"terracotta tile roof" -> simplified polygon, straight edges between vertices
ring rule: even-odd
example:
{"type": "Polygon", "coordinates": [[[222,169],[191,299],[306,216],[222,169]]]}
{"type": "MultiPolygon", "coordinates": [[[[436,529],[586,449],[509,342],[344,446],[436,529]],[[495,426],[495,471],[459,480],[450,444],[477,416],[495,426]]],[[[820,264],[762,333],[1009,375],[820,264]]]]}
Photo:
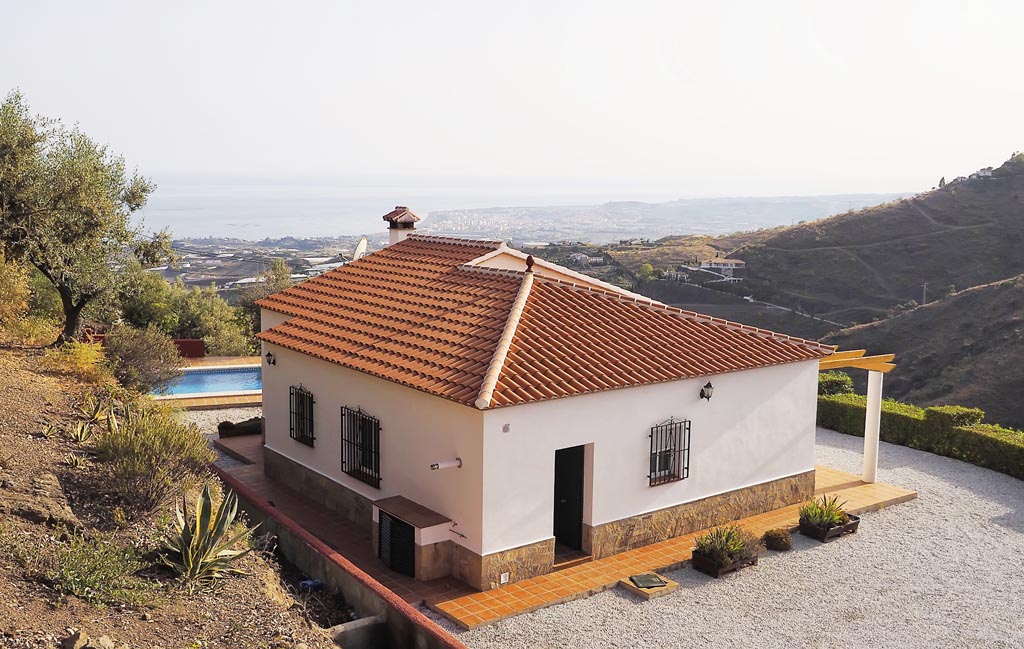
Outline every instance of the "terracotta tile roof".
{"type": "Polygon", "coordinates": [[[476,407],[496,407],[818,358],[832,354],[834,347],[774,333],[594,288],[536,276],[525,282],[527,273],[469,266],[469,262],[499,248],[501,243],[414,235],[397,244],[261,300],[259,306],[293,317],[259,335],[262,340],[476,407]]]}

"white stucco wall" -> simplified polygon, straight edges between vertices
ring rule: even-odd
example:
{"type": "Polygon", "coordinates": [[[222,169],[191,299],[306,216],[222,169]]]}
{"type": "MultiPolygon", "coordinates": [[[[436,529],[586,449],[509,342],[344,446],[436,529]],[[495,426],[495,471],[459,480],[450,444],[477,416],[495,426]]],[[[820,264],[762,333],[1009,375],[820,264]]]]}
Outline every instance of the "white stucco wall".
{"type": "MultiPolygon", "coordinates": [[[[451,533],[446,534],[451,540],[481,554],[482,545],[482,412],[402,385],[269,344],[264,344],[264,351],[272,351],[276,358],[275,366],[263,366],[263,407],[266,420],[266,446],[373,500],[401,495],[452,519],[465,539],[451,533]],[[341,469],[341,426],[340,407],[359,407],[381,421],[381,488],[377,489],[345,474],[341,469]],[[314,423],[315,447],[311,448],[289,438],[289,386],[301,384],[314,395],[314,423]],[[463,468],[430,471],[429,464],[450,459],[463,458],[463,468]]],[[[263,323],[273,322],[264,310],[263,323]]]]}
{"type": "Polygon", "coordinates": [[[273,311],[266,309],[261,309],[261,315],[260,322],[262,331],[266,330],[283,322],[290,318],[289,316],[273,311]]]}
{"type": "Polygon", "coordinates": [[[554,458],[556,449],[591,444],[586,450],[584,523],[598,525],[735,489],[804,472],[813,468],[818,361],[807,361],[710,377],[715,389],[711,401],[700,400],[699,393],[708,377],[611,391],[486,411],[484,418],[484,554],[540,541],[552,537],[554,458]],[[656,487],[647,486],[650,461],[649,429],[672,416],[691,420],[690,478],[656,487]]]}

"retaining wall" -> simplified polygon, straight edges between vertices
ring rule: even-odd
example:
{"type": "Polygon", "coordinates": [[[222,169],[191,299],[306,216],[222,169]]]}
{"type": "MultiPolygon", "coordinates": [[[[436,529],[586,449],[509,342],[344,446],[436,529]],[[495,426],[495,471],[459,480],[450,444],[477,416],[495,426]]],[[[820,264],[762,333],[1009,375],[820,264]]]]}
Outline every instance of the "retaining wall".
{"type": "Polygon", "coordinates": [[[347,602],[361,617],[382,616],[389,646],[395,649],[467,649],[466,646],[420,612],[295,522],[280,511],[268,505],[245,485],[217,466],[211,468],[226,485],[237,493],[240,507],[246,512],[253,523],[261,523],[261,532],[275,535],[282,554],[306,574],[324,582],[328,588],[341,593],[347,602]]]}

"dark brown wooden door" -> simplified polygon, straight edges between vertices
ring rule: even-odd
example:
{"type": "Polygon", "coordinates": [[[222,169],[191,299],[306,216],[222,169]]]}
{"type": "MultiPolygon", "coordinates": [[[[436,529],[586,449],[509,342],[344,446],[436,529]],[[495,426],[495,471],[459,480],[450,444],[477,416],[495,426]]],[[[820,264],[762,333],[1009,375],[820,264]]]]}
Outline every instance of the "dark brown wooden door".
{"type": "Polygon", "coordinates": [[[555,541],[576,550],[581,549],[582,541],[584,479],[584,446],[578,446],[555,451],[554,501],[554,518],[553,525],[555,541]]]}

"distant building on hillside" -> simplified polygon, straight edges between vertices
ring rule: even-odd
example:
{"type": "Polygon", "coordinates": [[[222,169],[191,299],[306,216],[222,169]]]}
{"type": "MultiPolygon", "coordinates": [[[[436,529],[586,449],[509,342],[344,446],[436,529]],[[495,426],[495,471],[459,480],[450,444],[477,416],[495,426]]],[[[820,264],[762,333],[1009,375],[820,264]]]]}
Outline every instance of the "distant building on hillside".
{"type": "Polygon", "coordinates": [[[711,270],[727,277],[735,277],[745,269],[745,262],[737,259],[718,258],[713,259],[701,262],[701,270],[711,270]]]}
{"type": "Polygon", "coordinates": [[[663,273],[661,277],[662,279],[672,281],[689,282],[689,273],[683,271],[671,270],[663,273]]]}
{"type": "Polygon", "coordinates": [[[970,178],[988,178],[992,177],[994,171],[992,167],[988,167],[977,170],[978,171],[970,175],[970,178]]]}
{"type": "Polygon", "coordinates": [[[578,252],[570,255],[569,260],[574,264],[580,266],[586,266],[602,264],[604,263],[604,257],[600,256],[589,256],[584,253],[578,252]]]}

